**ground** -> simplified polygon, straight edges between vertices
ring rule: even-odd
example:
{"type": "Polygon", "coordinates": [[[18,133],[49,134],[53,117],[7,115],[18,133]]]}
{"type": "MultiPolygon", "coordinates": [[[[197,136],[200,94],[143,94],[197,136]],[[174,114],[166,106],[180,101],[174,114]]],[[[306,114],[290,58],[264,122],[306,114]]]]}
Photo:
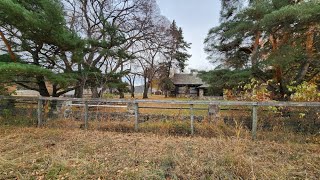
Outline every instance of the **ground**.
{"type": "Polygon", "coordinates": [[[296,179],[320,179],[320,145],[309,143],[305,144],[267,141],[252,141],[248,139],[221,137],[210,138],[155,135],[150,133],[126,133],[106,132],[90,130],[71,129],[11,127],[0,126],[0,179],[296,179]]]}

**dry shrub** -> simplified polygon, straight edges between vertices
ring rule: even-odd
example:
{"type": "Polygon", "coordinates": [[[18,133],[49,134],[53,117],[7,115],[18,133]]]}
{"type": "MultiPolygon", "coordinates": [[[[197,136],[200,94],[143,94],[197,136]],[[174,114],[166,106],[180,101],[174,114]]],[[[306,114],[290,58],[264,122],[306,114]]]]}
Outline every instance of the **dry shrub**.
{"type": "MultiPolygon", "coordinates": [[[[164,121],[160,122],[150,122],[142,123],[139,127],[139,131],[142,132],[151,132],[159,134],[168,135],[189,136],[191,135],[191,127],[190,122],[186,121],[164,121]]],[[[195,135],[203,136],[208,137],[216,137],[226,135],[232,135],[231,128],[229,128],[223,124],[221,123],[214,125],[216,124],[202,123],[195,123],[194,126],[194,131],[195,135]]]]}
{"type": "Polygon", "coordinates": [[[174,135],[178,135],[187,136],[191,134],[190,123],[185,121],[163,121],[159,122],[147,122],[140,124],[139,129],[139,131],[144,132],[151,132],[161,134],[174,135]]]}
{"type": "MultiPolygon", "coordinates": [[[[287,122],[287,118],[267,113],[263,113],[259,116],[257,136],[258,134],[258,140],[262,140],[282,142],[311,143],[319,143],[319,134],[313,134],[302,132],[298,132],[288,127],[284,128],[284,123],[287,122]]],[[[217,120],[211,121],[205,120],[201,122],[195,121],[194,126],[194,136],[211,137],[231,137],[239,139],[240,138],[250,139],[251,135],[251,128],[246,125],[246,118],[232,118],[226,123],[221,120],[217,120]]],[[[163,135],[186,136],[191,136],[191,126],[189,120],[160,120],[158,121],[152,121],[140,122],[138,130],[140,132],[159,134],[163,135]]],[[[95,130],[130,133],[135,131],[133,118],[126,120],[110,120],[106,119],[98,121],[96,120],[90,120],[88,124],[88,130],[95,130]]],[[[75,129],[84,129],[84,122],[77,120],[59,119],[61,120],[48,120],[44,123],[46,127],[54,128],[75,129]]]]}
{"type": "MultiPolygon", "coordinates": [[[[243,126],[242,123],[234,120],[234,125],[232,126],[225,124],[223,121],[219,120],[214,122],[194,122],[194,132],[195,136],[210,137],[225,137],[246,138],[250,138],[250,130],[243,126]]],[[[163,135],[186,136],[191,136],[191,128],[190,121],[170,120],[172,121],[153,121],[140,123],[138,127],[139,132],[151,133],[163,135]]],[[[117,132],[121,132],[128,133],[135,132],[134,122],[130,121],[89,121],[88,126],[88,130],[95,130],[117,132]]],[[[52,120],[46,122],[45,127],[55,128],[74,129],[83,129],[84,125],[83,121],[67,120],[52,120]]],[[[258,134],[260,139],[267,140],[274,140],[279,139],[279,134],[275,133],[266,135],[268,132],[263,131],[259,131],[258,134]]],[[[295,138],[287,138],[292,134],[283,134],[283,138],[293,139],[295,138]]],[[[305,139],[305,137],[298,136],[302,139],[305,139]]]]}
{"type": "MultiPolygon", "coordinates": [[[[189,121],[171,120],[173,121],[153,121],[140,123],[138,127],[138,132],[152,133],[164,135],[185,136],[191,136],[191,126],[189,121]]],[[[232,127],[228,126],[222,121],[212,123],[204,122],[203,123],[199,122],[195,122],[194,127],[194,132],[196,136],[211,137],[229,136],[236,137],[248,137],[248,131],[241,126],[232,127]]],[[[135,131],[134,126],[134,122],[128,121],[108,121],[102,122],[94,121],[89,123],[89,129],[95,129],[105,131],[122,132],[129,133],[135,131]]],[[[62,126],[67,127],[67,124],[62,126]]]]}
{"type": "Polygon", "coordinates": [[[196,123],[195,126],[195,133],[198,135],[206,137],[211,137],[228,136],[233,136],[235,135],[235,131],[230,127],[229,127],[221,121],[217,121],[219,122],[211,123],[196,123]]]}
{"type": "Polygon", "coordinates": [[[320,126],[320,121],[319,110],[313,107],[312,108],[302,107],[292,107],[288,108],[278,107],[269,107],[267,108],[261,108],[258,116],[259,120],[259,129],[263,130],[274,131],[284,131],[296,133],[301,133],[306,135],[309,134],[315,134],[319,132],[320,126]]]}
{"type": "Polygon", "coordinates": [[[122,122],[118,121],[107,121],[107,122],[102,124],[98,122],[94,123],[90,123],[89,129],[96,129],[104,131],[120,132],[127,133],[133,132],[135,131],[134,126],[134,124],[130,122],[126,121],[122,122]]]}
{"type": "Polygon", "coordinates": [[[251,179],[253,174],[252,175],[253,172],[251,162],[247,159],[243,157],[243,156],[228,152],[228,153],[223,154],[222,156],[217,159],[217,166],[221,168],[215,173],[219,176],[215,178],[222,179],[238,179],[236,178],[245,179],[251,179]]]}
{"type": "Polygon", "coordinates": [[[265,141],[272,141],[282,143],[297,143],[302,144],[309,143],[316,144],[320,144],[320,133],[311,135],[312,134],[307,134],[294,132],[286,130],[280,130],[268,131],[264,131],[260,130],[262,131],[258,131],[257,136],[258,140],[265,141]]]}
{"type": "Polygon", "coordinates": [[[73,129],[77,128],[76,129],[80,128],[83,123],[83,121],[70,120],[66,119],[56,119],[54,120],[48,120],[44,123],[44,127],[53,128],[62,128],[69,129],[73,129]]]}

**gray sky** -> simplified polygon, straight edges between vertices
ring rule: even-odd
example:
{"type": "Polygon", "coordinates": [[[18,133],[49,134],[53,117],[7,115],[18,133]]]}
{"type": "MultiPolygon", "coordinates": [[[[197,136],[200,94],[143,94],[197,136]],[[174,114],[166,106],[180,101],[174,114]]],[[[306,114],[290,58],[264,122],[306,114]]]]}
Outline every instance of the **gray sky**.
{"type": "Polygon", "coordinates": [[[204,51],[204,47],[203,43],[209,29],[219,24],[220,0],[157,0],[162,15],[166,16],[170,21],[176,20],[178,26],[182,27],[185,39],[187,42],[192,43],[191,50],[190,48],[189,53],[193,56],[188,60],[189,68],[192,68],[204,70],[209,70],[214,67],[206,58],[207,56],[204,51]]]}

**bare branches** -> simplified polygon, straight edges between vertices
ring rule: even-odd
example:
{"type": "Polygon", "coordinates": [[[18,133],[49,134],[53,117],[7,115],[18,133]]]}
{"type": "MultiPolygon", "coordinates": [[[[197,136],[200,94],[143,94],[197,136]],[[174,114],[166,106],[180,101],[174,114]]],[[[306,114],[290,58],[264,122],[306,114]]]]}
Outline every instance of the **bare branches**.
{"type": "MultiPolygon", "coordinates": [[[[58,74],[75,74],[77,82],[69,84],[67,87],[62,84],[55,83],[51,84],[53,91],[51,95],[57,96],[74,89],[75,89],[79,95],[84,87],[89,88],[95,92],[99,89],[105,90],[109,86],[110,82],[122,82],[124,76],[128,74],[129,68],[135,66],[135,69],[130,72],[133,77],[131,80],[135,81],[137,76],[142,75],[150,82],[155,77],[160,66],[166,59],[167,44],[169,40],[167,34],[170,23],[165,17],[161,15],[159,9],[155,0],[61,0],[61,5],[57,0],[56,5],[63,8],[63,13],[57,14],[59,20],[52,22],[62,26],[58,28],[52,27],[55,31],[47,37],[47,27],[42,27],[44,30],[39,27],[35,28],[35,32],[29,32],[27,28],[20,29],[16,27],[11,28],[9,23],[1,26],[1,30],[5,31],[4,35],[8,38],[8,42],[11,43],[13,51],[17,53],[23,63],[33,64],[37,66],[51,71],[58,74]],[[65,35],[62,33],[68,31],[65,35]],[[39,37],[37,34],[39,29],[39,37]],[[65,22],[63,19],[64,14],[65,22]]],[[[47,78],[43,76],[37,79],[38,91],[43,91],[43,94],[48,95],[48,88],[46,85],[47,78]]],[[[42,13],[51,13],[50,9],[44,9],[42,13]]],[[[31,89],[32,87],[27,83],[23,83],[26,88],[31,89]]],[[[30,5],[36,4],[39,2],[25,2],[30,5]]],[[[48,4],[52,2],[48,0],[48,4]]],[[[0,49],[4,49],[3,45],[0,49]]],[[[26,4],[21,4],[22,7],[26,4]]]]}

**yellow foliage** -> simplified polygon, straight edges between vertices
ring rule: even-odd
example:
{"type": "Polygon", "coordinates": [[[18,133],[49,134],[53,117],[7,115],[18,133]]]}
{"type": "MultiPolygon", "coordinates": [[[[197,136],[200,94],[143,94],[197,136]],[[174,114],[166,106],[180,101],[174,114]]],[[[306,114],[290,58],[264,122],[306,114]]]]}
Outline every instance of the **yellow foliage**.
{"type": "Polygon", "coordinates": [[[300,85],[291,89],[295,91],[295,93],[291,95],[291,99],[294,101],[320,101],[320,91],[319,91],[316,83],[314,82],[309,82],[311,83],[305,82],[300,85]]]}

